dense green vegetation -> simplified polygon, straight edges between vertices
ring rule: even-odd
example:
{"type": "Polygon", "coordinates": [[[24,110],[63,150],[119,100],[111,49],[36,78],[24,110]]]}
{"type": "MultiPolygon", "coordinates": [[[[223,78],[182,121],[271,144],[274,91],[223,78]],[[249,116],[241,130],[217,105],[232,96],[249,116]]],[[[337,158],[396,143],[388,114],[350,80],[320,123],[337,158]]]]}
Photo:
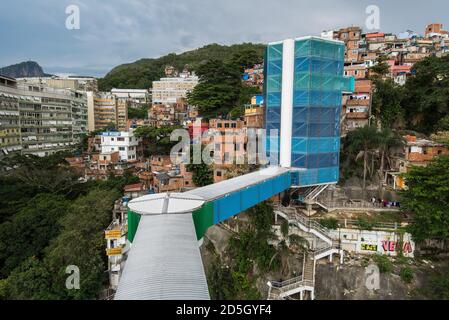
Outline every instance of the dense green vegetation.
{"type": "Polygon", "coordinates": [[[261,298],[260,294],[255,286],[257,276],[254,272],[255,267],[262,272],[279,268],[280,264],[278,259],[273,259],[276,255],[276,248],[268,244],[268,240],[273,236],[271,228],[273,217],[273,210],[269,203],[262,203],[246,211],[250,221],[249,226],[230,239],[228,246],[229,256],[231,264],[226,267],[220,258],[216,257],[208,276],[211,295],[214,299],[223,299],[227,300],[236,299],[252,300],[261,298]]]}
{"type": "Polygon", "coordinates": [[[443,156],[434,160],[426,167],[414,167],[409,173],[405,175],[408,189],[402,193],[403,210],[413,212],[412,224],[409,226],[409,230],[412,234],[415,242],[421,242],[427,239],[440,239],[445,241],[449,241],[449,216],[448,212],[449,204],[449,157],[443,156]]]}
{"type": "MultiPolygon", "coordinates": [[[[446,130],[447,118],[449,115],[449,56],[445,56],[441,58],[433,57],[427,58],[415,64],[412,70],[412,76],[408,78],[405,87],[398,86],[391,80],[382,80],[379,75],[373,77],[375,88],[373,99],[373,114],[382,125],[395,128],[414,130],[427,134],[433,133],[439,130],[446,130]]],[[[381,74],[385,73],[385,63],[380,63],[373,71],[381,74]]]]}
{"type": "Polygon", "coordinates": [[[360,176],[363,182],[362,188],[365,192],[368,178],[372,178],[377,171],[379,179],[384,176],[385,168],[385,164],[388,160],[390,148],[399,146],[405,143],[398,133],[393,131],[388,126],[380,130],[373,126],[365,126],[354,130],[348,133],[347,137],[343,141],[342,161],[345,165],[343,167],[343,173],[346,178],[353,175],[360,176]]]}
{"type": "Polygon", "coordinates": [[[136,178],[126,174],[122,177],[111,176],[105,181],[80,182],[77,174],[68,167],[64,160],[65,154],[60,153],[44,158],[29,156],[17,156],[1,161],[2,168],[16,168],[12,170],[3,171],[0,177],[0,191],[2,202],[9,211],[2,211],[2,222],[0,226],[0,299],[95,299],[105,284],[106,258],[104,252],[104,231],[110,222],[113,203],[120,195],[124,185],[135,182],[136,178]],[[80,290],[67,290],[64,284],[68,276],[65,269],[71,265],[77,266],[80,271],[80,290]],[[16,194],[23,195],[21,200],[16,194]]]}
{"type": "MultiPolygon", "coordinates": [[[[220,116],[225,117],[229,115],[234,118],[243,115],[243,106],[249,102],[252,95],[259,93],[259,89],[244,85],[241,80],[242,72],[242,68],[240,64],[229,62],[225,62],[218,60],[210,60],[199,67],[197,71],[200,80],[198,85],[194,89],[188,96],[188,100],[189,104],[198,106],[199,113],[206,119],[220,116]]],[[[254,64],[256,60],[243,67],[248,67],[254,64]]]]}
{"type": "Polygon", "coordinates": [[[159,127],[147,126],[138,127],[134,132],[134,133],[137,138],[141,138],[145,140],[147,146],[147,150],[145,150],[145,156],[156,155],[170,155],[170,152],[173,146],[177,144],[177,141],[171,141],[171,135],[173,131],[179,129],[183,128],[180,126],[167,126],[159,127]]]}
{"type": "MultiPolygon", "coordinates": [[[[190,152],[190,162],[187,166],[187,170],[192,173],[192,178],[194,183],[197,187],[201,187],[209,185],[214,183],[214,177],[213,166],[209,165],[203,161],[200,163],[194,163],[194,149],[195,148],[191,147],[190,152]]],[[[205,148],[201,148],[201,153],[203,154],[205,148]]]]}
{"type": "Polygon", "coordinates": [[[390,260],[388,256],[379,254],[373,255],[373,257],[374,262],[377,264],[377,265],[381,273],[389,274],[394,270],[394,266],[392,262],[390,260]]]}
{"type": "Polygon", "coordinates": [[[103,78],[99,80],[99,89],[103,91],[110,91],[113,87],[120,88],[151,88],[152,82],[164,76],[165,67],[169,65],[181,71],[185,67],[192,71],[196,71],[200,65],[210,60],[214,60],[230,62],[234,64],[247,64],[256,60],[260,60],[263,55],[265,46],[260,44],[245,43],[231,46],[225,46],[217,44],[213,44],[180,54],[172,53],[162,57],[153,59],[142,59],[133,63],[121,65],[113,69],[103,78]]]}
{"type": "Polygon", "coordinates": [[[447,271],[440,272],[432,276],[431,283],[431,289],[432,287],[430,294],[434,299],[438,299],[449,300],[449,270],[445,270],[447,271]]]}
{"type": "Polygon", "coordinates": [[[128,108],[128,119],[134,120],[139,119],[147,119],[148,117],[148,106],[140,106],[142,107],[134,108],[128,108]]]}

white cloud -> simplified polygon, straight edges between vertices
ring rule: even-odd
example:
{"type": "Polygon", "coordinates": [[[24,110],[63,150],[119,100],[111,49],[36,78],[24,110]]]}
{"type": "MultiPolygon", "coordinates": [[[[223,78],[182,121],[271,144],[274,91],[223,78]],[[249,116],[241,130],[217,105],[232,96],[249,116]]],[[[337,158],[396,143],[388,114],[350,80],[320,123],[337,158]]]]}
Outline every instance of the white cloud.
{"type": "Polygon", "coordinates": [[[413,29],[421,33],[426,23],[437,21],[444,22],[449,20],[449,4],[444,0],[434,0],[432,7],[427,3],[416,3],[412,5],[406,0],[387,1],[382,0],[185,0],[22,0],[0,5],[0,37],[3,41],[0,56],[0,64],[5,65],[29,59],[37,60],[46,69],[64,72],[90,72],[101,74],[118,64],[135,61],[140,58],[155,57],[171,52],[180,52],[210,43],[268,42],[285,38],[319,33],[325,29],[364,24],[366,6],[374,3],[381,7],[381,27],[384,31],[397,32],[407,29],[413,29]],[[79,5],[81,10],[81,30],[65,30],[65,7],[71,4],[79,5]]]}

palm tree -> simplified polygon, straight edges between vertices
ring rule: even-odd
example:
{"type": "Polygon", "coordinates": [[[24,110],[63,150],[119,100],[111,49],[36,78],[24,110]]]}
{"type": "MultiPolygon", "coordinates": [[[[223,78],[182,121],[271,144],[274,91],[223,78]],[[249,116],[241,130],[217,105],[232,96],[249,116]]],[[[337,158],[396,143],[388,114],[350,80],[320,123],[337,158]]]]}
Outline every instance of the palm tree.
{"type": "Polygon", "coordinates": [[[384,176],[385,161],[388,157],[390,148],[403,145],[405,142],[403,138],[398,135],[393,131],[389,128],[384,128],[378,132],[377,139],[378,146],[380,154],[380,165],[379,172],[382,180],[384,176]]]}
{"type": "Polygon", "coordinates": [[[371,151],[377,148],[378,144],[378,132],[376,127],[372,126],[365,126],[357,129],[348,133],[348,147],[351,152],[359,152],[356,158],[356,160],[363,156],[364,165],[363,176],[363,197],[365,194],[366,186],[366,182],[368,167],[368,156],[371,151]]]}

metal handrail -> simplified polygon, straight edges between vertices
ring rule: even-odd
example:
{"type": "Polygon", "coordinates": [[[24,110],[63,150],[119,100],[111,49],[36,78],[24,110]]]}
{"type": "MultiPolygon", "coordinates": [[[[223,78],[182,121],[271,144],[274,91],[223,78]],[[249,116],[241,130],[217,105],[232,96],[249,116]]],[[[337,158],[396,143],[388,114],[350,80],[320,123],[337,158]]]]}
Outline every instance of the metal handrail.
{"type": "Polygon", "coordinates": [[[272,287],[275,288],[281,288],[294,283],[298,283],[298,282],[302,281],[302,275],[282,282],[271,281],[272,287]]]}
{"type": "Polygon", "coordinates": [[[281,283],[277,282],[272,282],[271,285],[272,289],[275,289],[283,293],[287,292],[300,287],[313,287],[314,285],[313,281],[309,280],[303,280],[301,275],[301,277],[297,277],[286,281],[281,283]],[[287,284],[283,285],[281,285],[285,283],[287,284]],[[300,279],[299,281],[297,280],[300,279]]]}

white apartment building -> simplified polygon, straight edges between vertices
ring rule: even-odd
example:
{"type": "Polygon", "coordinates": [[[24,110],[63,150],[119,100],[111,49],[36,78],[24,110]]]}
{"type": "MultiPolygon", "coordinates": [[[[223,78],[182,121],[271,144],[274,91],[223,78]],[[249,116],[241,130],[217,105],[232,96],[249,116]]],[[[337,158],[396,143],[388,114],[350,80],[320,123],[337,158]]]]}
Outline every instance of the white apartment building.
{"type": "Polygon", "coordinates": [[[87,92],[91,91],[94,92],[98,91],[98,84],[97,79],[93,77],[73,76],[51,76],[49,77],[38,77],[16,78],[17,82],[21,84],[32,85],[41,85],[57,89],[67,89],[87,92]]]}
{"type": "Polygon", "coordinates": [[[154,81],[152,90],[152,100],[153,104],[172,104],[176,103],[179,99],[183,99],[187,98],[187,93],[191,92],[198,83],[199,79],[197,76],[187,73],[183,73],[178,77],[161,78],[160,81],[154,81]]]}
{"type": "Polygon", "coordinates": [[[0,155],[19,151],[23,154],[33,154],[39,156],[46,156],[59,151],[70,150],[81,141],[82,136],[87,132],[87,98],[85,93],[68,89],[56,89],[39,84],[35,85],[19,83],[14,79],[0,76],[0,155]]]}
{"type": "Polygon", "coordinates": [[[106,132],[102,133],[101,142],[101,153],[119,152],[120,158],[123,161],[128,162],[137,161],[137,149],[140,139],[136,138],[132,130],[128,132],[106,132]]]}
{"type": "Polygon", "coordinates": [[[115,96],[117,99],[122,100],[127,100],[131,103],[131,107],[135,107],[141,105],[149,103],[150,99],[150,95],[148,90],[144,89],[120,89],[114,88],[111,90],[111,94],[115,96]]]}

